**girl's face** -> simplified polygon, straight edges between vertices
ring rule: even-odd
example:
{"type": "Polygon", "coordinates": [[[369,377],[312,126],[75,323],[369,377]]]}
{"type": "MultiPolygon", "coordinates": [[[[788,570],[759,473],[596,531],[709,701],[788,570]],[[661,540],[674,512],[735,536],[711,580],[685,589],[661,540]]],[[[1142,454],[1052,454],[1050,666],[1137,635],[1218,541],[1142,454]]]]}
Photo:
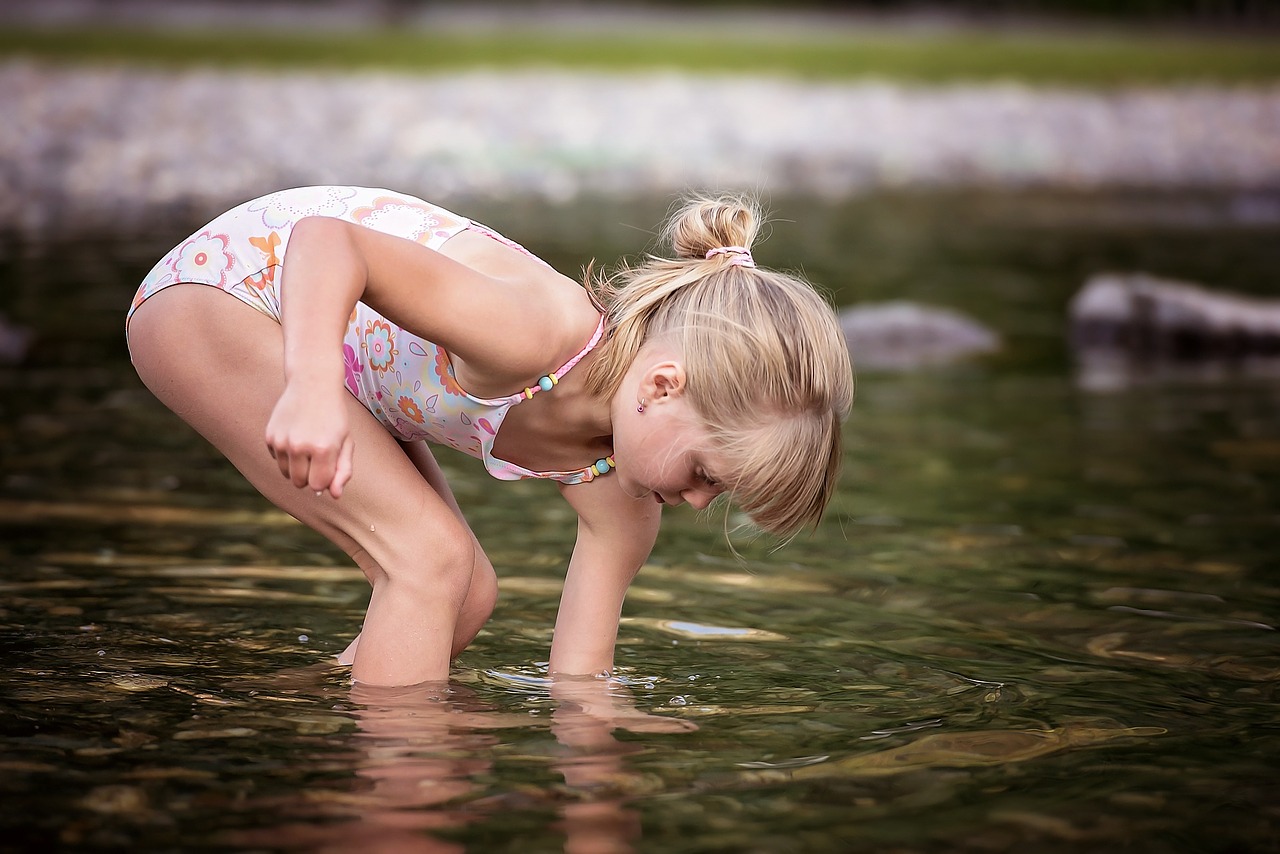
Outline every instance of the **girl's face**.
{"type": "Polygon", "coordinates": [[[683,368],[677,360],[661,360],[641,371],[635,365],[615,400],[613,424],[614,451],[620,487],[631,497],[672,505],[686,503],[701,510],[723,492],[724,464],[713,448],[707,427],[688,401],[685,389],[683,368]],[[642,401],[644,412],[637,411],[642,401]]]}
{"type": "Polygon", "coordinates": [[[637,498],[644,497],[669,506],[687,503],[701,511],[724,490],[718,457],[710,447],[708,431],[684,397],[647,405],[644,413],[635,413],[637,422],[631,437],[634,441],[621,450],[615,446],[615,459],[619,460],[620,485],[627,494],[637,498]]]}

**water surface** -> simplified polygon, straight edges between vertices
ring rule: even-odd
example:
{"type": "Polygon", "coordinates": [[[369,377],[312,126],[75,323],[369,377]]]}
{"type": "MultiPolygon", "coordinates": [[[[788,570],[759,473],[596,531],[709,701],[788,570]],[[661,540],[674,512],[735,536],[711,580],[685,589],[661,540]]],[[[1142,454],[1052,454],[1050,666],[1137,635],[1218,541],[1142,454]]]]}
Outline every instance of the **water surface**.
{"type": "MultiPolygon", "coordinates": [[[[0,314],[39,333],[26,364],[0,368],[0,642],[8,667],[0,692],[0,820],[7,847],[85,849],[743,851],[1236,851],[1280,848],[1280,737],[1274,715],[1279,671],[1275,533],[1280,517],[1280,384],[1225,368],[1214,382],[1191,375],[1144,379],[1106,395],[1081,388],[1064,344],[1065,302],[1092,272],[1137,269],[1275,297],[1280,238],[1273,200],[1239,196],[891,196],[842,204],[780,199],[760,261],[803,269],[844,303],[903,297],[961,309],[999,331],[1005,348],[987,360],[912,374],[863,375],[848,432],[847,472],[827,523],[781,550],[766,539],[724,535],[735,515],[674,512],[625,606],[615,683],[547,684],[544,663],[573,526],[546,484],[492,482],[472,460],[442,453],[443,464],[500,574],[503,596],[491,624],[457,663],[450,686],[355,694],[330,659],[357,631],[369,591],[343,554],[264,503],[221,458],[149,397],[128,368],[120,324],[135,281],[198,221],[162,221],[144,233],[6,236],[0,244],[0,314]],[[627,716],[622,728],[601,721],[603,703],[627,716]]],[[[548,211],[534,203],[478,205],[477,214],[568,270],[643,247],[665,200],[548,211]]]]}

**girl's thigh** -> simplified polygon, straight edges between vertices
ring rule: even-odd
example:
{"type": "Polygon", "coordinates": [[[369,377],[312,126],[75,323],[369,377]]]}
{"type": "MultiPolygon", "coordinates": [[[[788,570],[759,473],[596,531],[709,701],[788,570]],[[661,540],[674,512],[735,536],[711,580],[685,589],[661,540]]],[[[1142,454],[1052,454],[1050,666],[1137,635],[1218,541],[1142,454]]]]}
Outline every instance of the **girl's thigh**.
{"type": "Polygon", "coordinates": [[[374,583],[382,572],[415,573],[414,562],[441,549],[442,543],[475,543],[470,530],[441,494],[431,487],[391,435],[355,399],[345,395],[355,450],[353,475],[340,500],[295,487],[281,473],[265,442],[265,426],[284,386],[282,330],[277,322],[219,289],[203,285],[174,285],[150,297],[135,313],[129,327],[130,354],[141,379],[161,401],[220,450],[259,491],[274,504],[327,537],[354,558],[374,583]]]}

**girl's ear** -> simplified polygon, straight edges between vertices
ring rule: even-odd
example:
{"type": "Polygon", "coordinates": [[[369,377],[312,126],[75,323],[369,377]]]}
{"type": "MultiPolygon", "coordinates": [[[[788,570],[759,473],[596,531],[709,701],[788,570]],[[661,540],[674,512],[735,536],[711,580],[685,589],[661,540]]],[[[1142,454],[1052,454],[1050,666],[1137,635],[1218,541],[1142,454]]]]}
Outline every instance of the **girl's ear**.
{"type": "Polygon", "coordinates": [[[650,400],[656,402],[667,397],[675,398],[682,394],[685,388],[686,378],[685,370],[680,362],[672,360],[668,360],[657,363],[651,368],[647,378],[651,393],[650,400]]]}

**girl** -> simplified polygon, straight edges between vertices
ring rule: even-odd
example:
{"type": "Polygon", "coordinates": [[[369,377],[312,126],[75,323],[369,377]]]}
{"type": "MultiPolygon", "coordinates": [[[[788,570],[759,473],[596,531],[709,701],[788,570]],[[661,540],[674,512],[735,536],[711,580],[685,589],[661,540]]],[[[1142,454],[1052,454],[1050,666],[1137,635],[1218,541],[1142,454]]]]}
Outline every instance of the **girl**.
{"type": "Polygon", "coordinates": [[[495,607],[497,580],[426,443],[446,443],[478,458],[496,479],[552,478],[578,517],[577,541],[569,563],[549,658],[552,673],[587,674],[610,670],[624,592],[653,547],[663,506],[687,503],[700,509],[727,491],[762,529],[784,534],[818,521],[833,491],[841,456],[841,423],[852,402],[852,375],[847,350],[831,308],[805,282],[755,267],[750,250],[760,216],[750,203],[731,198],[690,200],[666,225],[674,260],[655,258],[579,286],[513,242],[469,220],[414,197],[379,189],[316,187],[282,191],[241,205],[212,221],[173,250],[146,277],[128,314],[130,357],[147,388],[217,447],[264,496],[347,551],[374,588],[362,632],[341,657],[361,684],[404,685],[447,679],[450,660],[472,640],[495,607]]]}

